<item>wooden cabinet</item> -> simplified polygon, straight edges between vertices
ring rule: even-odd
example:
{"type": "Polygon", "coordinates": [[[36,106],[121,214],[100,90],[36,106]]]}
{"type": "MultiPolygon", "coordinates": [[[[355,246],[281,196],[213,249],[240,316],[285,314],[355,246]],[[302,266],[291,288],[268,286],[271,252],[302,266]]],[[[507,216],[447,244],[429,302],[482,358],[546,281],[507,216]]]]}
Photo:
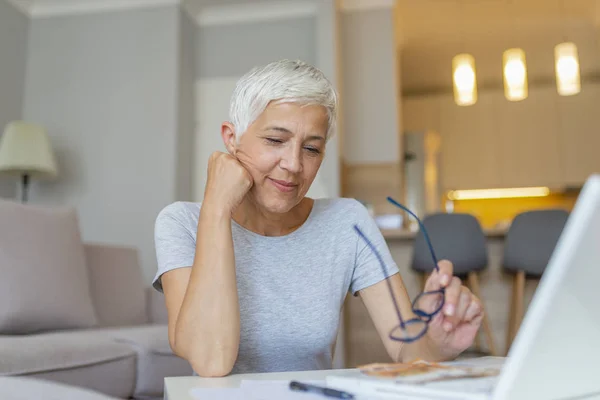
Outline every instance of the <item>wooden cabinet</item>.
{"type": "Polygon", "coordinates": [[[447,96],[432,95],[434,96],[411,97],[402,100],[402,128],[404,132],[420,132],[430,130],[441,131],[441,120],[440,107],[447,100],[447,96]]]}
{"type": "Polygon", "coordinates": [[[456,188],[467,189],[489,187],[497,187],[502,184],[502,177],[500,165],[501,158],[498,152],[500,136],[495,133],[492,115],[493,94],[484,93],[480,95],[478,101],[475,105],[467,107],[458,107],[452,99],[448,99],[441,104],[441,166],[442,187],[447,188],[456,188]]]}
{"type": "Polygon", "coordinates": [[[600,172],[600,84],[586,84],[578,96],[562,97],[558,95],[554,86],[530,87],[528,99],[517,102],[506,101],[502,89],[480,92],[478,101],[474,106],[460,107],[454,103],[452,95],[442,95],[403,99],[403,114],[404,126],[414,130],[436,129],[441,135],[442,185],[445,190],[505,187],[544,186],[559,188],[566,186],[580,186],[590,174],[600,172]]]}
{"type": "Polygon", "coordinates": [[[528,98],[522,101],[516,102],[507,101],[502,93],[496,93],[493,98],[492,110],[495,123],[495,135],[499,140],[499,155],[501,175],[501,187],[547,186],[554,187],[560,187],[564,181],[562,154],[560,146],[560,129],[557,117],[558,108],[555,88],[547,88],[530,88],[528,98]]]}
{"type": "Polygon", "coordinates": [[[581,185],[589,175],[600,172],[600,85],[589,85],[582,85],[582,90],[577,96],[559,97],[560,118],[559,122],[561,130],[560,143],[562,149],[564,169],[564,183],[571,186],[581,185]]]}

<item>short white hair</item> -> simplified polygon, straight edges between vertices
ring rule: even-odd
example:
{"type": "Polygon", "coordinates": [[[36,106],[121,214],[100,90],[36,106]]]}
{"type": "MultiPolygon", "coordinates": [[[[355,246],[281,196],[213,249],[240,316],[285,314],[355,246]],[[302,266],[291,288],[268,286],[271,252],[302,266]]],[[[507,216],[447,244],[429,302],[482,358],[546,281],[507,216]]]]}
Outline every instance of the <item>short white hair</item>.
{"type": "Polygon", "coordinates": [[[328,129],[326,135],[327,140],[335,130],[338,104],[337,94],[332,84],[319,69],[302,61],[285,59],[254,68],[239,79],[232,95],[230,105],[230,121],[235,127],[238,140],[248,128],[258,117],[272,101],[283,102],[292,102],[304,105],[320,105],[326,107],[328,114],[328,129]]]}

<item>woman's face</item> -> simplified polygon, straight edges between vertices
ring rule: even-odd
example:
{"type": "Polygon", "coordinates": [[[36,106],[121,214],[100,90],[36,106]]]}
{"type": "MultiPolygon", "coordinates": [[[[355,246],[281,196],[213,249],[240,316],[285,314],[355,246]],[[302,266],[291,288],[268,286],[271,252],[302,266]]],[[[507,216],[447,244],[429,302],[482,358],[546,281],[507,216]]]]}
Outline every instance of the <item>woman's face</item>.
{"type": "Polygon", "coordinates": [[[311,185],[318,171],[324,156],[328,126],[328,115],[325,107],[316,105],[305,106],[292,103],[270,103],[265,110],[249,127],[240,139],[239,143],[235,143],[235,136],[223,135],[229,148],[235,148],[234,154],[255,180],[250,194],[259,206],[270,212],[283,213],[289,211],[303,199],[311,185]]]}

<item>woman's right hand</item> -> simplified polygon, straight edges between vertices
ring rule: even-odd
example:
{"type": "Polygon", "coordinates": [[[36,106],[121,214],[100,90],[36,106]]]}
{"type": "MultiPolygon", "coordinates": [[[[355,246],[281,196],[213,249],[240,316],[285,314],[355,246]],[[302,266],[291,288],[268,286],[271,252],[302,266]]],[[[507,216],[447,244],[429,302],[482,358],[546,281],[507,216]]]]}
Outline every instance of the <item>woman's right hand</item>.
{"type": "Polygon", "coordinates": [[[209,204],[213,207],[217,207],[225,212],[231,213],[240,204],[244,197],[253,185],[253,181],[252,177],[245,167],[234,157],[229,154],[218,151],[211,153],[208,164],[208,174],[206,188],[204,198],[204,202],[209,204]]]}

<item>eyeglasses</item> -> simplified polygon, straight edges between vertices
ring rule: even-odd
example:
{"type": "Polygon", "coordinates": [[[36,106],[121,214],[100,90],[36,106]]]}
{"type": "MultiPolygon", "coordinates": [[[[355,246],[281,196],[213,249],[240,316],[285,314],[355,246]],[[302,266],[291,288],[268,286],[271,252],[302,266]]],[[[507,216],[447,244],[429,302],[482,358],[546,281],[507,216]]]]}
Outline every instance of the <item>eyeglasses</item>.
{"type": "MultiPolygon", "coordinates": [[[[427,331],[429,323],[432,319],[444,306],[445,292],[445,288],[419,293],[412,303],[412,310],[416,317],[406,320],[403,319],[389,279],[385,279],[399,320],[399,325],[394,327],[389,333],[389,337],[393,340],[409,343],[420,339],[427,331]]],[[[392,204],[404,210],[416,219],[422,232],[431,254],[435,270],[439,272],[438,261],[428,234],[421,220],[410,210],[390,197],[386,199],[392,204]]],[[[373,244],[355,224],[354,228],[358,234],[366,243],[376,257],[382,269],[385,277],[387,269],[381,255],[373,244]]]]}

